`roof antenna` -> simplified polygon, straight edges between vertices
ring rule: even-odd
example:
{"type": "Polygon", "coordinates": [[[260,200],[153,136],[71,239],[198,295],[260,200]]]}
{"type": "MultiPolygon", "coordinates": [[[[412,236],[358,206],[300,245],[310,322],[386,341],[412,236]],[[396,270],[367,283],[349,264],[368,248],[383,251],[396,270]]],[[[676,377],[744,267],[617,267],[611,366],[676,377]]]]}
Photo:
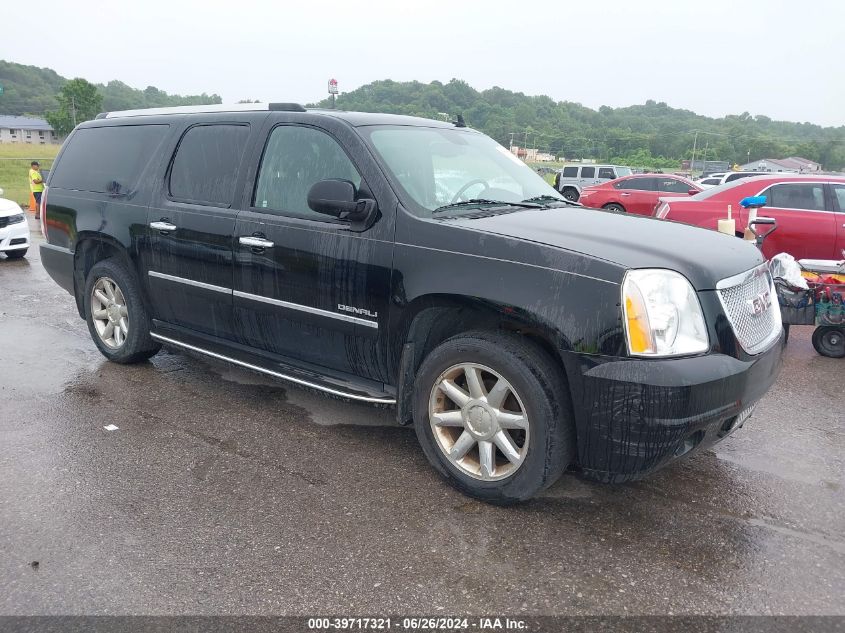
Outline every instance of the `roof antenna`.
{"type": "Polygon", "coordinates": [[[462,128],[467,127],[463,117],[462,114],[458,114],[456,120],[451,122],[456,126],[454,127],[457,127],[462,128]]]}

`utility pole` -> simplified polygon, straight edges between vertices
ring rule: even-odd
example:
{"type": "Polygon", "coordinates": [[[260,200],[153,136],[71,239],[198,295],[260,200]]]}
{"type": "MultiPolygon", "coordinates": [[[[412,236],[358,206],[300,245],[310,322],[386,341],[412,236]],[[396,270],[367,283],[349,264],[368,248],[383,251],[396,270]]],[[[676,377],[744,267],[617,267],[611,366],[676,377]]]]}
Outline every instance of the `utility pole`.
{"type": "Polygon", "coordinates": [[[690,177],[694,177],[694,165],[696,150],[697,142],[698,130],[695,130],[694,142],[692,154],[692,158],[690,166],[690,177]]]}
{"type": "Polygon", "coordinates": [[[73,95],[71,95],[72,116],[74,129],[76,127],[77,123],[75,100],[73,95]]]}
{"type": "Polygon", "coordinates": [[[509,148],[512,153],[513,148],[513,144],[515,133],[513,132],[510,133],[510,143],[509,148]]]}
{"type": "Polygon", "coordinates": [[[707,151],[709,147],[709,139],[706,143],[703,155],[702,164],[702,173],[707,170],[706,169],[706,161],[707,151]]]}

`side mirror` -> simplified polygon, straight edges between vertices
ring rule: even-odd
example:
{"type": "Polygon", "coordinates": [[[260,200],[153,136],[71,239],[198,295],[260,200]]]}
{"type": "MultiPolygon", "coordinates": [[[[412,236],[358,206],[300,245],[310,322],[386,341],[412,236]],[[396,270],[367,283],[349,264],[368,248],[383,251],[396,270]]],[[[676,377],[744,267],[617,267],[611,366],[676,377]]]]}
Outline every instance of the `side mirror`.
{"type": "Polygon", "coordinates": [[[697,194],[701,192],[695,189],[689,189],[688,191],[688,195],[692,196],[697,194]]]}
{"type": "Polygon", "coordinates": [[[371,199],[356,199],[358,193],[354,184],[348,180],[336,179],[327,179],[315,183],[309,191],[307,198],[308,205],[313,211],[342,219],[349,220],[354,223],[364,223],[373,216],[376,209],[376,201],[371,199]]]}

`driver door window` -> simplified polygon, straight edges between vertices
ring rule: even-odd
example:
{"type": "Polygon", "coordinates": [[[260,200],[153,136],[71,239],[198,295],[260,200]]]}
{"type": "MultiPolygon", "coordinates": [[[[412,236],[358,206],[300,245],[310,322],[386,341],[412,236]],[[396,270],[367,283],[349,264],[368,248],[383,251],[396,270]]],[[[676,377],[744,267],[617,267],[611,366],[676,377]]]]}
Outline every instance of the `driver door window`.
{"type": "Polygon", "coordinates": [[[258,176],[252,207],[285,215],[327,222],[334,220],[328,216],[311,210],[307,202],[308,191],[316,183],[325,179],[341,179],[351,181],[358,190],[361,184],[361,177],[344,151],[334,139],[324,132],[312,128],[299,126],[280,126],[273,130],[267,143],[258,176]]]}

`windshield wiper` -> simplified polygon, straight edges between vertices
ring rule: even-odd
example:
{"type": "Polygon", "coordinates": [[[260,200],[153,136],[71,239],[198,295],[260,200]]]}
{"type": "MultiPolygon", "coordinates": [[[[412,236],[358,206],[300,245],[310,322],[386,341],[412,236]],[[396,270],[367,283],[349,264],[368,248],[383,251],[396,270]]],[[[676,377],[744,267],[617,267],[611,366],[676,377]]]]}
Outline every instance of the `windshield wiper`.
{"type": "Polygon", "coordinates": [[[511,207],[534,208],[541,208],[543,205],[532,203],[531,201],[511,202],[483,199],[471,199],[452,203],[435,208],[433,213],[435,213],[453,208],[472,205],[473,206],[494,206],[511,207]]]}
{"type": "Polygon", "coordinates": [[[523,203],[544,202],[556,202],[566,204],[570,204],[578,206],[582,206],[580,204],[567,200],[564,198],[560,198],[550,195],[544,194],[528,198],[522,201],[523,203]]]}

